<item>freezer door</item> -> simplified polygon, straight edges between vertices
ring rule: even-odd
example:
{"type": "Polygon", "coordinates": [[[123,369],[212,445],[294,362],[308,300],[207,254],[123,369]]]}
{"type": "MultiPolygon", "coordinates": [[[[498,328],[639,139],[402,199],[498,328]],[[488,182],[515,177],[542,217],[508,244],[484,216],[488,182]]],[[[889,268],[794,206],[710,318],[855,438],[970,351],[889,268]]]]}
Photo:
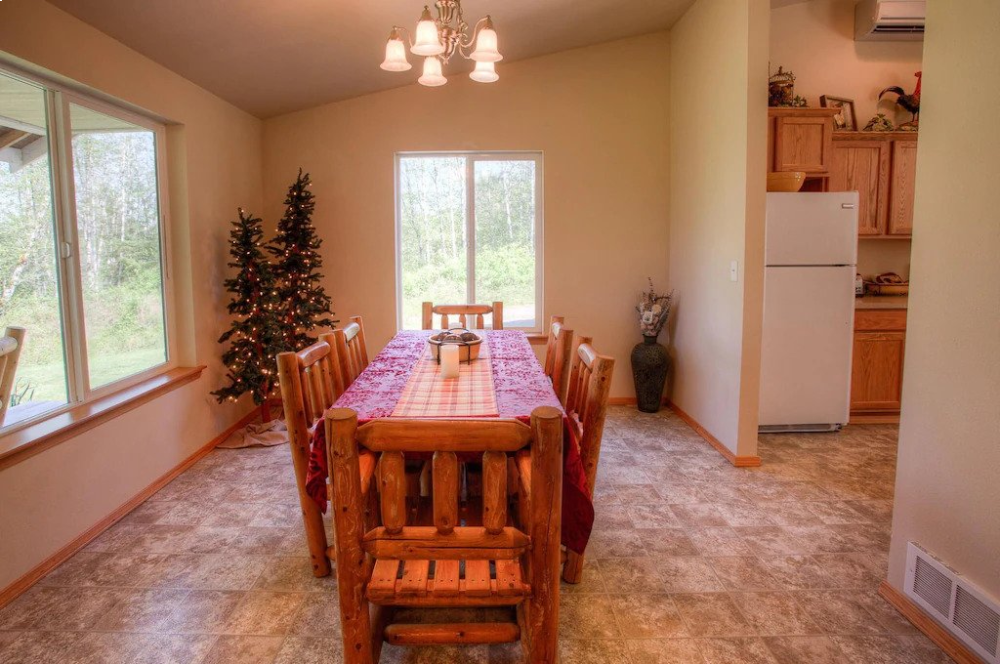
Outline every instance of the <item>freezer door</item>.
{"type": "Polygon", "coordinates": [[[760,426],[816,424],[846,424],[848,420],[854,313],[853,287],[854,267],[767,267],[765,276],[764,319],[762,335],[760,426]]]}
{"type": "Polygon", "coordinates": [[[855,265],[857,260],[858,192],[838,192],[834,193],[767,193],[767,201],[765,265],[855,265]]]}

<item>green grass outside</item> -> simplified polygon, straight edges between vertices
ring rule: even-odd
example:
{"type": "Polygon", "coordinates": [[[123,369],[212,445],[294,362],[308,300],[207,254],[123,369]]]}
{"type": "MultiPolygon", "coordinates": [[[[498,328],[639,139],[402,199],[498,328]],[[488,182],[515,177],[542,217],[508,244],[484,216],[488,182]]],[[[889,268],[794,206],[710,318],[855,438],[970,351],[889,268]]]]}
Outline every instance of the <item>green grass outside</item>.
{"type": "MultiPolygon", "coordinates": [[[[110,355],[104,355],[90,359],[91,388],[96,389],[111,382],[142,372],[164,361],[163,347],[134,350],[110,355]]],[[[16,377],[22,387],[26,382],[35,389],[30,401],[66,401],[66,383],[64,366],[61,358],[57,361],[40,364],[19,366],[16,377]]]]}

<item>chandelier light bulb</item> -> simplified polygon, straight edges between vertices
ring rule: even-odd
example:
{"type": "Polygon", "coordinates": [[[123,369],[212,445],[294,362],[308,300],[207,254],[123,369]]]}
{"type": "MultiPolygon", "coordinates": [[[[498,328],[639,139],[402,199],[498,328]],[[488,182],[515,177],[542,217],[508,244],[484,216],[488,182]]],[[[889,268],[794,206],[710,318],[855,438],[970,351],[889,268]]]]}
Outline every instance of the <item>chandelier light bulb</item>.
{"type": "Polygon", "coordinates": [[[441,61],[435,56],[425,57],[423,68],[423,74],[417,81],[424,86],[433,87],[442,86],[448,82],[442,71],[441,61]]]}
{"type": "Polygon", "coordinates": [[[493,24],[491,18],[487,16],[484,27],[478,33],[476,40],[476,46],[474,52],[468,57],[477,62],[496,62],[502,60],[503,56],[499,53],[498,48],[497,33],[493,28],[493,24]]]}
{"type": "Polygon", "coordinates": [[[478,61],[474,70],[469,76],[472,80],[483,83],[491,83],[497,81],[499,77],[495,70],[495,64],[491,61],[478,61]]]}
{"type": "Polygon", "coordinates": [[[386,44],[385,59],[380,66],[383,70],[394,72],[398,72],[410,70],[412,66],[407,60],[405,44],[398,34],[398,31],[394,29],[386,44]]]}
{"type": "Polygon", "coordinates": [[[417,55],[424,56],[434,56],[439,55],[445,52],[445,46],[441,43],[437,26],[431,15],[429,8],[425,6],[415,32],[416,37],[415,42],[411,48],[411,52],[417,55]]]}

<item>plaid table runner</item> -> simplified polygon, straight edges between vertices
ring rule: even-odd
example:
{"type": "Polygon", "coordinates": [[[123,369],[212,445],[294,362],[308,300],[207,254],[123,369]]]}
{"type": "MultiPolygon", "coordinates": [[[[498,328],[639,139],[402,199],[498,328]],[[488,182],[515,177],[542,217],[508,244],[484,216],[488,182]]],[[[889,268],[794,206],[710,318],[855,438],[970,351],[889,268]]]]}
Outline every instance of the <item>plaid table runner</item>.
{"type": "Polygon", "coordinates": [[[458,379],[446,379],[442,377],[439,364],[434,358],[429,346],[424,354],[412,367],[412,373],[403,390],[391,416],[408,418],[435,417],[495,417],[499,414],[494,390],[493,371],[490,359],[489,344],[484,342],[481,346],[478,359],[470,363],[460,363],[458,379]]]}

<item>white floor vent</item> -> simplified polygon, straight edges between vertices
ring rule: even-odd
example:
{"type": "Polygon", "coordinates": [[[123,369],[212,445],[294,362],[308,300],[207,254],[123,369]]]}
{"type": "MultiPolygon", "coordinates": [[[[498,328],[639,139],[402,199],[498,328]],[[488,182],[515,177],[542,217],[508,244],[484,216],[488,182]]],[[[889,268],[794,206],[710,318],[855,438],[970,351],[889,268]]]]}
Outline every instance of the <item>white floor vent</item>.
{"type": "Polygon", "coordinates": [[[1000,604],[964,579],[958,572],[950,568],[914,542],[908,542],[905,587],[905,593],[964,643],[985,659],[990,664],[1000,664],[1000,604]]]}

